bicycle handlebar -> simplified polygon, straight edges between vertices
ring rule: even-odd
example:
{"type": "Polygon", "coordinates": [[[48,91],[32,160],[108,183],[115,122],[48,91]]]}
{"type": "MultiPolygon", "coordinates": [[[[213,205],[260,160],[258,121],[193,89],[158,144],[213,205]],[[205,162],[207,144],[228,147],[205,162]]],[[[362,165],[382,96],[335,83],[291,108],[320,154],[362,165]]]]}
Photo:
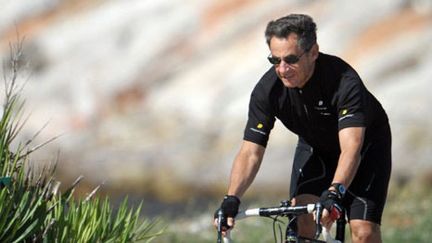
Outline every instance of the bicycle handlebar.
{"type": "MultiPolygon", "coordinates": [[[[323,228],[320,223],[321,216],[323,208],[320,203],[314,204],[309,204],[302,206],[285,206],[275,207],[259,208],[247,209],[238,213],[235,220],[245,219],[243,218],[258,216],[264,217],[275,216],[287,216],[291,215],[296,216],[316,212],[315,222],[317,227],[315,235],[315,239],[318,239],[321,234],[327,243],[340,243],[340,241],[336,240],[332,237],[330,233],[330,229],[323,228]]],[[[226,237],[223,237],[223,243],[231,243],[229,231],[227,231],[226,237]]],[[[218,222],[221,222],[223,216],[222,211],[218,211],[218,222]]],[[[221,225],[222,224],[218,223],[218,236],[221,237],[221,225]]]]}
{"type": "Polygon", "coordinates": [[[298,215],[312,213],[315,209],[315,204],[307,204],[309,205],[302,206],[276,207],[260,208],[248,209],[237,214],[236,219],[242,219],[247,217],[256,216],[271,216],[298,215]]]}

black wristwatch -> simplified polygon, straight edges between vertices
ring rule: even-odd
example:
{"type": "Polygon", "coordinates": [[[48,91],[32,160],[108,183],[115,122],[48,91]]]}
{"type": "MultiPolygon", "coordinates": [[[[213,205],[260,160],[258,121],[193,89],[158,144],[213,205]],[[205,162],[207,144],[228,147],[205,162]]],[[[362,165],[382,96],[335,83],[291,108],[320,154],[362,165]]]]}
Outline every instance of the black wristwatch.
{"type": "Polygon", "coordinates": [[[345,196],[346,190],[345,186],[343,184],[339,183],[332,183],[330,187],[334,187],[336,190],[336,191],[340,196],[342,198],[345,196]]]}

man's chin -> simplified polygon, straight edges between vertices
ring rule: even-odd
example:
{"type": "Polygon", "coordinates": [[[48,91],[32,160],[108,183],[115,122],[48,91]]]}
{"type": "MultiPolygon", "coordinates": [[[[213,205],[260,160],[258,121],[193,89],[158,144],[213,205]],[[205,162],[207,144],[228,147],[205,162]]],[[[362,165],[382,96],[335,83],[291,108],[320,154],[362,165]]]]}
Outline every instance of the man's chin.
{"type": "Polygon", "coordinates": [[[282,79],[282,82],[285,87],[290,88],[295,88],[296,86],[296,82],[290,81],[286,79],[282,79]]]}

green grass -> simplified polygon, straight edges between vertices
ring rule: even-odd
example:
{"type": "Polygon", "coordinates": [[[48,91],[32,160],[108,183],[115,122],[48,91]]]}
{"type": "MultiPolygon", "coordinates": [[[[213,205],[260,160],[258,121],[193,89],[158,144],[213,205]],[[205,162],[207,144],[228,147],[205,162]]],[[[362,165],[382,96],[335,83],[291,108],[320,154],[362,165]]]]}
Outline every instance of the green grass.
{"type": "Polygon", "coordinates": [[[432,181],[430,175],[432,174],[425,174],[421,176],[417,175],[415,179],[402,184],[393,183],[390,189],[390,193],[384,215],[383,222],[383,236],[384,242],[429,242],[432,238],[432,181]]]}
{"type": "MultiPolygon", "coordinates": [[[[205,243],[216,242],[217,236],[216,232],[211,223],[211,215],[204,215],[192,218],[191,221],[183,219],[178,219],[170,223],[164,234],[156,239],[155,242],[178,242],[205,243]]],[[[232,238],[236,240],[236,242],[273,242],[272,221],[268,219],[262,218],[258,220],[248,219],[243,220],[236,225],[236,229],[232,233],[232,238]]]]}

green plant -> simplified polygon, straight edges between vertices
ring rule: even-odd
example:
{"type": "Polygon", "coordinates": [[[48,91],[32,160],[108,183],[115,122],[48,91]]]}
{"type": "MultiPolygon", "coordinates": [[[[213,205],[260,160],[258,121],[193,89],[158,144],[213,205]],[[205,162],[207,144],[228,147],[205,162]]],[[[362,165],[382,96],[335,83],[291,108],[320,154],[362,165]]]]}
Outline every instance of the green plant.
{"type": "Polygon", "coordinates": [[[139,218],[140,206],[136,209],[128,209],[127,204],[127,199],[125,199],[119,208],[117,214],[114,214],[107,197],[103,200],[97,198],[90,200],[72,200],[68,203],[68,207],[64,207],[60,197],[59,201],[55,201],[53,207],[53,212],[47,220],[56,226],[48,230],[44,237],[44,242],[134,242],[144,240],[151,240],[160,233],[151,233],[156,224],[148,221],[140,222],[139,218]]]}
{"type": "Polygon", "coordinates": [[[58,190],[60,183],[54,179],[55,165],[42,168],[39,172],[31,169],[28,165],[30,154],[52,140],[50,140],[40,145],[30,148],[33,141],[40,131],[36,133],[34,137],[23,143],[18,143],[15,150],[11,150],[12,145],[25,123],[22,118],[22,111],[24,103],[20,99],[19,95],[22,88],[17,85],[17,81],[22,65],[21,61],[23,40],[19,40],[17,44],[11,45],[11,55],[8,72],[3,74],[5,83],[4,102],[0,122],[0,176],[6,183],[0,185],[0,242],[126,242],[149,241],[161,234],[162,230],[157,230],[158,222],[140,219],[141,205],[136,208],[129,208],[125,198],[115,214],[108,198],[101,199],[95,195],[97,188],[85,199],[75,199],[72,194],[82,177],[78,178],[73,185],[62,194],[58,190]]]}

